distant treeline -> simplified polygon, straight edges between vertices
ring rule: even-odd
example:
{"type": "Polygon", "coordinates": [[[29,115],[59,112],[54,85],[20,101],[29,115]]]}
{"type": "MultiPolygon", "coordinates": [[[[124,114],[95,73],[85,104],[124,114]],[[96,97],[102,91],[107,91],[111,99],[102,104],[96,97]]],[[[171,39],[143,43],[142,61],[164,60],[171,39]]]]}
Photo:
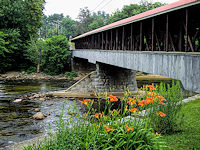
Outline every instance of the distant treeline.
{"type": "Polygon", "coordinates": [[[153,9],[161,6],[165,4],[164,3],[156,2],[157,3],[152,3],[145,0],[143,0],[138,4],[134,4],[126,5],[121,9],[123,10],[118,10],[112,14],[108,14],[104,11],[92,12],[86,7],[85,8],[81,8],[78,16],[76,20],[71,19],[70,15],[65,17],[63,14],[54,14],[49,16],[43,15],[42,20],[43,20],[43,24],[41,28],[41,36],[44,38],[50,37],[54,35],[60,34],[68,37],[69,38],[70,36],[73,37],[98,28],[125,18],[133,16],[151,9],[153,9]]]}

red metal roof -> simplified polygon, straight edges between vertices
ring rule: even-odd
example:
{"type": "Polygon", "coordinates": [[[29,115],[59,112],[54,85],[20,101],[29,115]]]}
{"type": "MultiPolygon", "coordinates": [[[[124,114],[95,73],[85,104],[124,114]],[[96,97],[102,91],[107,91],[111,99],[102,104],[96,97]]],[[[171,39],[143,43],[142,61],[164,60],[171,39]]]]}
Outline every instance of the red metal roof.
{"type": "Polygon", "coordinates": [[[109,29],[124,25],[125,24],[126,24],[139,20],[152,15],[155,15],[162,12],[167,12],[167,11],[172,9],[175,8],[183,6],[187,4],[193,3],[199,0],[179,0],[179,1],[166,5],[150,10],[139,14],[122,20],[115,22],[105,26],[99,28],[88,32],[74,38],[71,40],[75,40],[89,35],[97,33],[102,31],[109,30],[109,29]]]}

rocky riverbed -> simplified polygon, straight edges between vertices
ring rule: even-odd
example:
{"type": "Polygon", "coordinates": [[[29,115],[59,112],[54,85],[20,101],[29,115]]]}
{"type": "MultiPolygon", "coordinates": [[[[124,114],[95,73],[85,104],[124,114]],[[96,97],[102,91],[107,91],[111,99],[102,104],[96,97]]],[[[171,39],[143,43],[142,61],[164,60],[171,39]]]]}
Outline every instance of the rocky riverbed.
{"type": "MultiPolygon", "coordinates": [[[[75,81],[63,79],[55,80],[51,77],[49,79],[39,78],[33,80],[30,76],[26,78],[21,77],[17,77],[6,75],[0,82],[0,147],[3,147],[7,145],[11,145],[16,143],[42,135],[47,131],[49,127],[50,122],[55,130],[55,122],[58,118],[63,104],[65,99],[61,99],[54,97],[47,93],[49,91],[62,90],[67,88],[72,85],[75,81]],[[37,117],[32,117],[39,112],[43,115],[40,115],[41,119],[37,117]]],[[[70,107],[72,107],[73,101],[68,99],[65,106],[66,110],[70,107]]],[[[65,118],[70,116],[67,112],[65,118]]]]}

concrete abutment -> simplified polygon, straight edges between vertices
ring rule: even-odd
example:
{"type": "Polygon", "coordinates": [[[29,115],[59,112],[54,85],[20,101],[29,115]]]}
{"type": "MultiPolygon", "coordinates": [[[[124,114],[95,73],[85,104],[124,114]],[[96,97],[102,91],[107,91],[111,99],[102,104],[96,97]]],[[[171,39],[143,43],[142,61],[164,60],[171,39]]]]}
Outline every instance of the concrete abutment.
{"type": "Polygon", "coordinates": [[[78,72],[89,72],[93,71],[93,72],[89,74],[77,84],[66,91],[71,92],[94,92],[92,91],[99,92],[105,92],[103,91],[111,92],[109,91],[116,92],[123,92],[125,87],[132,91],[136,91],[137,90],[136,73],[135,71],[128,69],[102,63],[98,62],[95,63],[97,64],[92,64],[87,61],[88,60],[78,58],[74,58],[73,63],[73,69],[78,72]]]}

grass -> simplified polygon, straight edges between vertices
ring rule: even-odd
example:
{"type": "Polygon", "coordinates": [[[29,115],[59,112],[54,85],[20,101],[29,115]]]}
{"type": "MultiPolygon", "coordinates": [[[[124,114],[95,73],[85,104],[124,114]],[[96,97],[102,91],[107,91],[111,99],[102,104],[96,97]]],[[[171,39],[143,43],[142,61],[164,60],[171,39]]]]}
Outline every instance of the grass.
{"type": "Polygon", "coordinates": [[[188,103],[183,104],[181,111],[184,115],[184,121],[182,125],[182,131],[180,132],[175,133],[171,135],[168,135],[164,136],[168,145],[170,149],[181,150],[191,150],[189,149],[195,150],[199,150],[200,148],[200,99],[196,99],[195,101],[192,101],[188,103]]]}

